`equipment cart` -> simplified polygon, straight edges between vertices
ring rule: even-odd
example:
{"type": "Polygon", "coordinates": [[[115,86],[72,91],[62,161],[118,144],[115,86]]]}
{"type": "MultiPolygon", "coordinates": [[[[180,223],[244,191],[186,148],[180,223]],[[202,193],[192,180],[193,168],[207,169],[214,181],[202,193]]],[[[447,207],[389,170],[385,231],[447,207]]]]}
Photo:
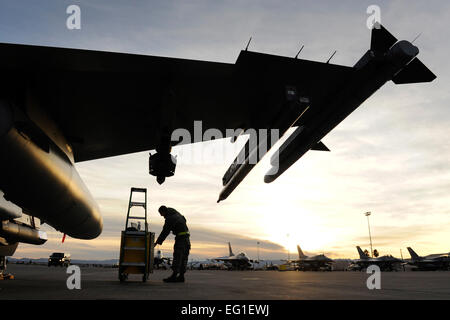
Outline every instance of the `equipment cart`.
{"type": "Polygon", "coordinates": [[[126,280],[129,274],[142,274],[142,281],[144,282],[148,279],[149,273],[153,273],[154,247],[154,233],[148,231],[147,214],[147,189],[143,188],[131,188],[129,203],[125,227],[125,230],[121,232],[120,258],[119,261],[119,280],[122,282],[126,280]],[[130,215],[131,209],[134,207],[142,207],[144,210],[144,216],[130,215]],[[133,201],[133,193],[144,193],[144,201],[133,201]],[[144,226],[141,225],[140,221],[144,221],[144,226]],[[144,230],[140,230],[143,226],[144,230]]]}

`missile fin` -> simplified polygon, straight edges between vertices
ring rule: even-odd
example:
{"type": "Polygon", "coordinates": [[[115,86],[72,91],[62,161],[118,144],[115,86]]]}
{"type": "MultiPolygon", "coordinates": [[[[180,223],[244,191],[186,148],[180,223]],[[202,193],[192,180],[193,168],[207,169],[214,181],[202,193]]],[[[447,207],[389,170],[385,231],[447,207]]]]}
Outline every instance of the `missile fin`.
{"type": "Polygon", "coordinates": [[[330,149],[329,148],[325,146],[323,142],[319,141],[318,143],[311,148],[311,150],[320,151],[328,151],[329,153],[330,149]]]}
{"type": "Polygon", "coordinates": [[[372,30],[371,47],[370,47],[372,51],[379,52],[385,52],[393,45],[397,42],[397,38],[394,36],[380,24],[378,23],[377,22],[372,30]]]}
{"type": "Polygon", "coordinates": [[[419,59],[415,58],[404,68],[398,73],[395,76],[392,80],[396,84],[419,83],[424,82],[429,82],[433,81],[437,76],[427,68],[419,59]]]}

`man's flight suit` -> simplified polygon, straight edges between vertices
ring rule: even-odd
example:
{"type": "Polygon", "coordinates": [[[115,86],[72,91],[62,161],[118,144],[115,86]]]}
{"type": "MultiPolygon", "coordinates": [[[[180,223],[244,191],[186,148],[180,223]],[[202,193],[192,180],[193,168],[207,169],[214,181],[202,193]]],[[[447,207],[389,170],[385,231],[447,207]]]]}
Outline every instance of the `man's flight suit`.
{"type": "Polygon", "coordinates": [[[156,244],[162,244],[171,231],[175,236],[175,240],[173,257],[172,268],[174,274],[179,273],[182,277],[186,271],[188,259],[189,252],[191,247],[189,230],[186,224],[186,220],[184,216],[174,209],[168,207],[166,215],[164,216],[165,222],[163,229],[156,242],[156,244]]]}

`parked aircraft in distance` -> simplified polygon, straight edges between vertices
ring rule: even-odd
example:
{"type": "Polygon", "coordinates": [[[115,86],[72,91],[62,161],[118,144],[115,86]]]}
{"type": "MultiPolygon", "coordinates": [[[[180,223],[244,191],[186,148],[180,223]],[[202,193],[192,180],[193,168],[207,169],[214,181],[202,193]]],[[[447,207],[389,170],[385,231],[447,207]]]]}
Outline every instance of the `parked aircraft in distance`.
{"type": "Polygon", "coordinates": [[[410,252],[411,260],[407,262],[408,264],[417,267],[412,270],[429,271],[436,270],[450,270],[450,253],[440,254],[431,254],[423,257],[418,255],[410,246],[406,249],[410,252]]]}
{"type": "Polygon", "coordinates": [[[403,260],[396,258],[391,255],[387,255],[375,258],[371,258],[365,253],[363,251],[358,245],[357,250],[359,254],[359,259],[353,261],[347,269],[351,271],[355,270],[360,271],[366,270],[368,266],[373,265],[377,265],[381,271],[394,271],[398,270],[400,266],[404,263],[403,260]]]}
{"type": "Polygon", "coordinates": [[[252,267],[252,260],[249,259],[246,254],[242,252],[236,255],[232,252],[232,250],[230,242],[228,242],[229,254],[229,256],[213,258],[212,260],[219,261],[223,261],[228,268],[228,269],[233,270],[244,270],[251,269],[252,267]]]}
{"type": "Polygon", "coordinates": [[[299,258],[298,260],[294,260],[293,262],[296,263],[298,270],[305,271],[332,271],[333,260],[327,257],[323,254],[312,256],[306,256],[301,249],[298,244],[297,247],[299,258]]]}

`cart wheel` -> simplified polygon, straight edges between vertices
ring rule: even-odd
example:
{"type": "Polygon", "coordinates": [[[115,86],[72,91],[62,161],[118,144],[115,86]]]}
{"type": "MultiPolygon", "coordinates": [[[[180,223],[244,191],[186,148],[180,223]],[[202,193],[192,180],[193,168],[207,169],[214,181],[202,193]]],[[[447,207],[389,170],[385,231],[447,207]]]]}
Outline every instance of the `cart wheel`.
{"type": "Polygon", "coordinates": [[[142,282],[146,282],[147,278],[147,276],[145,273],[142,278],[142,282]]]}
{"type": "Polygon", "coordinates": [[[126,275],[122,273],[119,273],[119,278],[120,282],[124,282],[126,279],[126,275]]]}

